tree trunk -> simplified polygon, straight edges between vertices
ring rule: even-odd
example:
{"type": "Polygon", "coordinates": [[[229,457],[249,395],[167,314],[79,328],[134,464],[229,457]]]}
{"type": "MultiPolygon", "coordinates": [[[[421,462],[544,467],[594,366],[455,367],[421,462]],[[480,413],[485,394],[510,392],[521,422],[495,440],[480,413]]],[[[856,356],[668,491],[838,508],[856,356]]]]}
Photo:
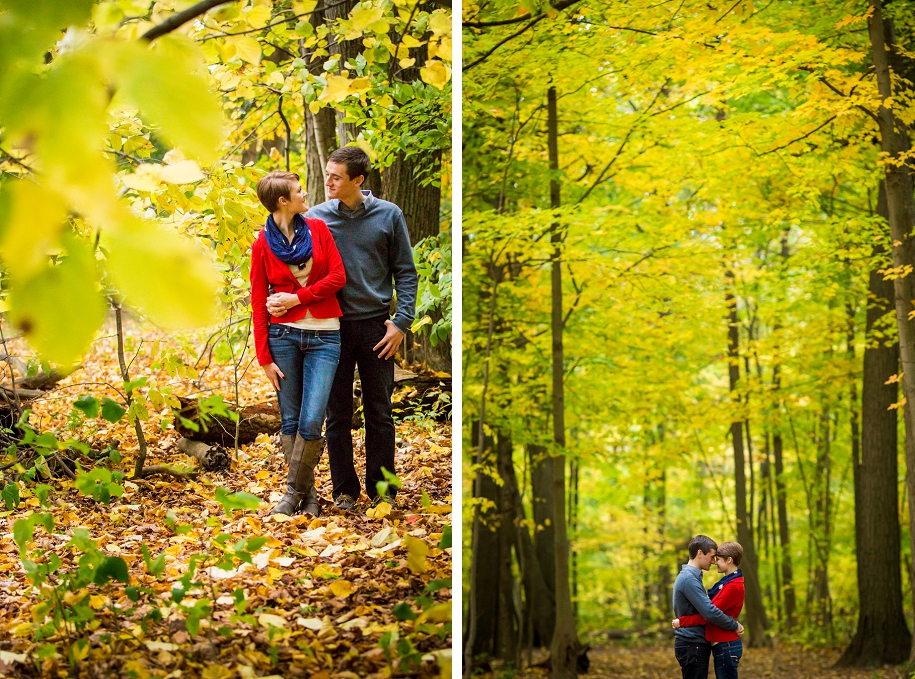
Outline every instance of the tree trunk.
{"type": "MultiPolygon", "coordinates": [[[[309,207],[326,202],[326,195],[324,183],[327,158],[331,152],[337,148],[336,114],[333,108],[323,107],[316,113],[312,113],[307,103],[304,107],[305,122],[306,188],[309,207]]],[[[323,76],[323,60],[310,61],[303,46],[300,55],[308,64],[307,69],[315,76],[323,76]]],[[[324,9],[318,9],[309,16],[309,22],[316,29],[325,24],[327,20],[324,9]]]]}
{"type": "Polygon", "coordinates": [[[518,631],[516,623],[518,618],[514,599],[515,581],[512,569],[512,546],[514,542],[515,520],[514,510],[515,500],[514,494],[509,485],[504,482],[508,469],[512,469],[512,441],[511,436],[501,433],[497,435],[496,450],[496,463],[498,475],[502,482],[499,488],[497,505],[498,517],[498,551],[491,554],[497,558],[498,594],[496,633],[492,655],[501,659],[514,662],[518,659],[518,631]]]}
{"type": "Polygon", "coordinates": [[[816,529],[813,535],[816,549],[814,576],[814,592],[816,607],[816,623],[827,630],[827,638],[832,641],[833,627],[828,569],[831,546],[830,513],[831,502],[830,489],[831,467],[831,435],[830,420],[828,408],[824,405],[820,417],[820,436],[818,442],[816,464],[814,476],[816,529]]]}
{"type": "MultiPolygon", "coordinates": [[[[559,223],[553,223],[551,241],[554,247],[551,266],[551,279],[552,389],[553,440],[555,448],[552,460],[553,500],[555,528],[556,623],[550,646],[551,679],[577,678],[577,660],[579,646],[571,600],[569,576],[569,552],[565,514],[564,450],[565,446],[564,401],[564,373],[561,259],[563,235],[559,223]]],[[[557,103],[556,90],[551,86],[548,91],[548,144],[551,175],[550,188],[551,208],[560,207],[557,103]]]]}
{"type": "MultiPolygon", "coordinates": [[[[861,436],[860,457],[853,457],[854,468],[856,548],[859,603],[859,616],[855,636],[837,663],[839,667],[877,667],[887,664],[900,664],[908,658],[911,639],[904,614],[901,569],[901,540],[898,516],[898,471],[897,410],[889,407],[898,401],[897,382],[888,382],[898,369],[899,344],[880,341],[870,336],[877,320],[893,310],[894,284],[875,270],[870,272],[866,324],[867,340],[865,344],[861,409],[861,436]],[[876,578],[871,566],[881,562],[880,574],[876,578]]],[[[887,218],[886,191],[881,181],[877,213],[887,218]]]]}
{"type": "MultiPolygon", "coordinates": [[[[735,469],[735,496],[737,531],[737,537],[744,550],[744,556],[741,565],[745,578],[745,596],[747,615],[748,647],[768,646],[771,642],[766,633],[769,627],[758,577],[759,570],[747,506],[747,494],[742,420],[736,416],[731,424],[732,441],[735,469]]],[[[733,293],[734,285],[734,275],[728,269],[725,273],[727,280],[727,287],[725,301],[728,312],[728,345],[729,383],[732,399],[736,402],[740,401],[737,391],[740,377],[739,370],[739,323],[736,298],[733,293]]]]}
{"type": "Polygon", "coordinates": [[[553,604],[550,616],[552,623],[549,627],[549,634],[542,638],[535,632],[533,643],[536,647],[548,647],[551,639],[555,623],[555,595],[556,591],[555,548],[555,521],[551,461],[544,446],[528,445],[528,452],[531,470],[532,506],[535,529],[534,540],[537,561],[545,584],[553,604]]]}
{"type": "MultiPolygon", "coordinates": [[[[881,0],[869,0],[873,13],[867,18],[873,60],[881,103],[877,112],[882,151],[888,156],[884,170],[890,230],[893,243],[892,253],[893,267],[900,271],[915,264],[910,236],[915,217],[915,200],[910,166],[900,158],[910,149],[910,140],[905,126],[884,103],[892,98],[894,93],[891,81],[885,31],[890,34],[890,46],[894,44],[892,24],[884,25],[881,0]]],[[[905,443],[906,477],[909,499],[910,542],[915,553],[915,503],[910,500],[915,497],[915,323],[912,319],[913,296],[912,273],[894,279],[895,304],[903,378],[903,394],[906,400],[904,408],[906,438],[905,443]]],[[[910,642],[910,662],[915,662],[915,635],[910,642]]],[[[915,570],[910,565],[910,581],[915,581],[915,570]]],[[[915,610],[915,588],[912,588],[912,605],[915,610]]]]}

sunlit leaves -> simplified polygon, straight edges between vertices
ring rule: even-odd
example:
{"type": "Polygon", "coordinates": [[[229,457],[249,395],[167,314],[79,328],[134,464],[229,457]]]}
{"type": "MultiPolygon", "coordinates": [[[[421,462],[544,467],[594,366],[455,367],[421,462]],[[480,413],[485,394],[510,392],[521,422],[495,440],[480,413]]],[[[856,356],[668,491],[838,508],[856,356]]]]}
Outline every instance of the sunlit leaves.
{"type": "Polygon", "coordinates": [[[44,357],[62,364],[72,364],[82,355],[105,316],[107,306],[99,291],[99,275],[95,258],[88,244],[71,237],[64,241],[65,253],[58,262],[47,265],[24,280],[14,279],[14,286],[9,296],[10,319],[44,357]]]}
{"type": "Polygon", "coordinates": [[[218,277],[208,259],[198,247],[176,233],[150,223],[135,222],[122,228],[105,232],[101,243],[107,254],[106,267],[116,288],[126,297],[127,301],[163,327],[192,327],[214,321],[216,310],[215,297],[218,284],[218,277]]]}

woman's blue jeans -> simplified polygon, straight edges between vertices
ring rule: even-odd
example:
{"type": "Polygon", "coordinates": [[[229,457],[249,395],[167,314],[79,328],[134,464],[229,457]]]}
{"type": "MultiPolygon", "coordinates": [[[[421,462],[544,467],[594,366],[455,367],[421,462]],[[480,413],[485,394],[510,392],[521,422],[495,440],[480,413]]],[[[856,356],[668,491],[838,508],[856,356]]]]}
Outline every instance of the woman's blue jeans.
{"type": "Polygon", "coordinates": [[[279,402],[281,417],[281,430],[284,435],[295,435],[297,431],[306,440],[315,440],[321,437],[327,403],[340,355],[340,333],[336,330],[305,330],[280,324],[271,324],[268,337],[270,351],[273,361],[284,375],[280,380],[279,402]]]}
{"type": "Polygon", "coordinates": [[[738,679],[738,668],[739,662],[742,656],[742,643],[740,639],[728,642],[721,642],[712,646],[712,654],[714,661],[714,666],[716,679],[738,679]]]}

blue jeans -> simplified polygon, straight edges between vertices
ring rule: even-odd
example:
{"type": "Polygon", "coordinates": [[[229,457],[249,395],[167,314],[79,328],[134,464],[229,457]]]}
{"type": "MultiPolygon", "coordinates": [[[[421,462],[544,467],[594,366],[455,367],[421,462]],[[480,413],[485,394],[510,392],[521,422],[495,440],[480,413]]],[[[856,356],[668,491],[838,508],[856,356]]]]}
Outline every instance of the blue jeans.
{"type": "Polygon", "coordinates": [[[297,431],[306,440],[315,440],[321,437],[326,407],[340,355],[340,335],[338,330],[305,330],[280,324],[270,324],[268,338],[270,351],[273,361],[284,375],[280,380],[279,402],[281,417],[281,432],[286,435],[295,435],[297,431]]]}
{"type": "Polygon", "coordinates": [[[738,668],[739,662],[742,656],[742,643],[739,638],[738,640],[727,642],[721,642],[712,646],[712,653],[714,660],[714,664],[716,679],[738,679],[738,668]]]}
{"type": "Polygon", "coordinates": [[[675,656],[681,668],[682,679],[707,679],[711,646],[709,642],[691,642],[675,638],[675,656]]]}

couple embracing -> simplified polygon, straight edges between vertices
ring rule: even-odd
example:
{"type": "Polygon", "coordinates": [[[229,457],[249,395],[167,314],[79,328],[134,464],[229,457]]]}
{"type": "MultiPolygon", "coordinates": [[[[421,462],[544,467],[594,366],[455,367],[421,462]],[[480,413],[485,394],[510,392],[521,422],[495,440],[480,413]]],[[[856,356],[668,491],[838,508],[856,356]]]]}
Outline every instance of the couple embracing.
{"type": "Polygon", "coordinates": [[[688,545],[689,561],[682,568],[674,584],[673,597],[674,614],[678,617],[672,621],[675,632],[675,655],[680,665],[683,679],[707,679],[709,659],[713,655],[716,679],[737,679],[739,662],[742,655],[741,637],[745,629],[736,619],[742,609],[744,598],[744,577],[739,567],[743,552],[741,545],[735,542],[726,542],[719,546],[709,537],[697,534],[688,545]],[[708,570],[714,561],[723,577],[706,593],[702,580],[703,571],[708,570]]]}
{"type": "Polygon", "coordinates": [[[250,275],[253,328],[258,361],[278,395],[281,417],[281,444],[288,468],[286,493],[270,514],[321,513],[314,472],[326,445],[322,430],[326,414],[326,438],[335,506],[343,511],[353,509],[362,491],[352,458],[353,375],[357,366],[361,380],[365,427],[365,491],[371,503],[393,499],[396,489],[390,485],[386,497],[378,497],[377,483],[384,480],[383,468],[394,474],[395,432],[392,411],[394,364],[392,359],[413,319],[418,282],[405,220],[401,209],[361,188],[371,168],[367,153],[353,145],[331,152],[325,167],[327,201],[309,210],[298,174],[272,171],[258,182],[256,195],[270,214],[252,246],[250,275]],[[396,285],[397,311],[391,319],[390,308],[396,285]]]}

